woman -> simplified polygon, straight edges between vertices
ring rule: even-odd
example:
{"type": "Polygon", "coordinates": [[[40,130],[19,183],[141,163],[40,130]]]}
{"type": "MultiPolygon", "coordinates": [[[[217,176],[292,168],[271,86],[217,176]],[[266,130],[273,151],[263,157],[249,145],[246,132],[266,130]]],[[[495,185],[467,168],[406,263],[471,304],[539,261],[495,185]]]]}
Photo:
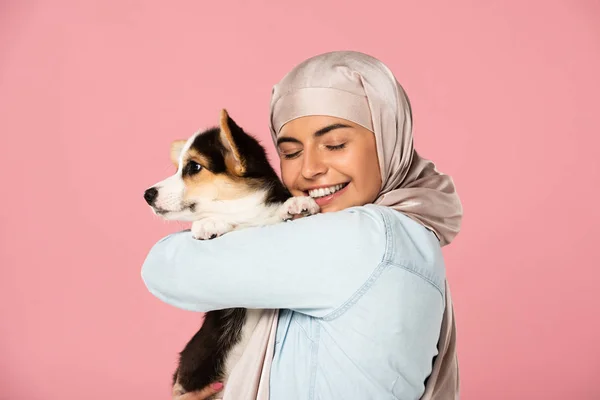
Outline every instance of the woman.
{"type": "MultiPolygon", "coordinates": [[[[280,156],[282,180],[294,195],[318,196],[321,214],[271,226],[247,229],[210,241],[194,241],[187,232],[179,232],[162,239],[152,248],[143,267],[143,277],[150,291],[165,302],[184,309],[200,311],[234,307],[280,309],[270,380],[270,399],[458,399],[458,377],[452,309],[441,248],[451,242],[459,231],[462,209],[451,178],[436,171],[434,164],[420,157],[413,149],[411,110],[407,97],[390,70],[376,59],[358,52],[333,52],[310,58],[293,69],[273,90],[271,105],[271,132],[280,156]],[[317,188],[334,188],[336,192],[326,196],[317,188]]],[[[206,388],[207,395],[220,389],[206,388]]]]}

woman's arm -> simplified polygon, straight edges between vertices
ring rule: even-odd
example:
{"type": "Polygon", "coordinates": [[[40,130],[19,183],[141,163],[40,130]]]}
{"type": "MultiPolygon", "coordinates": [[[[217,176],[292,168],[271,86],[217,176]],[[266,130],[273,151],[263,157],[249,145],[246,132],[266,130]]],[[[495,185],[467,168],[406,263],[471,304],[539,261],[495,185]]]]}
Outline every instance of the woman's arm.
{"type": "Polygon", "coordinates": [[[333,213],[320,214],[285,223],[230,232],[221,237],[207,241],[194,240],[188,230],[171,234],[154,245],[143,264],[142,277],[149,291],[164,302],[183,309],[204,312],[212,310],[238,307],[249,308],[287,308],[317,317],[325,316],[343,304],[370,276],[384,258],[386,249],[386,220],[376,206],[364,206],[333,213]]]}

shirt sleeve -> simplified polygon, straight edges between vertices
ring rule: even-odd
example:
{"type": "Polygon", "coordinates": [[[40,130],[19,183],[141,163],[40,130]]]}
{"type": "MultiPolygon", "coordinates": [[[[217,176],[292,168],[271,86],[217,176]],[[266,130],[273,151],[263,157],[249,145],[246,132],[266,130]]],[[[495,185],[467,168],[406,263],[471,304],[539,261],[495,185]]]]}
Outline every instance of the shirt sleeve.
{"type": "Polygon", "coordinates": [[[182,309],[201,312],[228,308],[289,309],[317,317],[322,317],[334,311],[353,295],[372,274],[385,257],[386,245],[386,220],[376,206],[362,206],[331,213],[320,214],[287,222],[230,232],[216,239],[202,241],[193,239],[189,231],[178,232],[162,238],[151,249],[142,267],[142,278],[149,291],[160,300],[182,309]]]}

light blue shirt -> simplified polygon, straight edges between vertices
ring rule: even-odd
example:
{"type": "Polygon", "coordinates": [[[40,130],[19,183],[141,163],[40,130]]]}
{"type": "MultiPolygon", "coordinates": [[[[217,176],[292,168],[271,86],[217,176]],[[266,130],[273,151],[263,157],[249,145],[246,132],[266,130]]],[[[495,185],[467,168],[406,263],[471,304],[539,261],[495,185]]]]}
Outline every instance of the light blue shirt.
{"type": "Polygon", "coordinates": [[[390,208],[367,204],[337,212],[321,214],[280,224],[231,232],[210,241],[196,241],[188,231],[174,233],[160,240],[150,251],[142,269],[142,277],[149,291],[161,300],[178,308],[199,312],[238,307],[248,308],[281,309],[270,382],[271,400],[349,400],[386,399],[415,400],[421,397],[435,357],[444,308],[445,267],[439,242],[434,234],[415,221],[390,208]]]}

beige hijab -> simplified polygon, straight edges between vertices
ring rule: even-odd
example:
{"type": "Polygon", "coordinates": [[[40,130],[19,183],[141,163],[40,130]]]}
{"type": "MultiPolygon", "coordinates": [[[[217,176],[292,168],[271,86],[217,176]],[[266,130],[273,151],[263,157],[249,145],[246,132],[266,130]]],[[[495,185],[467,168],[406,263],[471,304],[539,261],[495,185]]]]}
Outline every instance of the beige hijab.
{"type": "MultiPolygon", "coordinates": [[[[419,156],[413,147],[411,108],[406,94],[389,69],[381,61],[360,52],[339,51],[323,54],[306,60],[291,71],[273,89],[271,104],[271,134],[275,142],[283,125],[296,118],[311,115],[325,115],[346,119],[363,126],[375,133],[382,184],[379,197],[375,200],[375,204],[392,207],[420,223],[435,233],[442,246],[449,244],[459,231],[462,215],[462,207],[451,178],[437,171],[433,163],[419,156]]],[[[269,375],[273,353],[273,344],[277,322],[277,312],[268,309],[264,314],[254,335],[255,343],[247,348],[240,363],[234,370],[227,386],[225,399],[246,400],[254,399],[267,400],[269,375]]],[[[456,336],[452,302],[449,288],[446,282],[445,299],[446,305],[438,343],[438,354],[434,361],[432,371],[426,383],[422,400],[455,400],[459,398],[459,379],[456,349],[456,336]]]]}

